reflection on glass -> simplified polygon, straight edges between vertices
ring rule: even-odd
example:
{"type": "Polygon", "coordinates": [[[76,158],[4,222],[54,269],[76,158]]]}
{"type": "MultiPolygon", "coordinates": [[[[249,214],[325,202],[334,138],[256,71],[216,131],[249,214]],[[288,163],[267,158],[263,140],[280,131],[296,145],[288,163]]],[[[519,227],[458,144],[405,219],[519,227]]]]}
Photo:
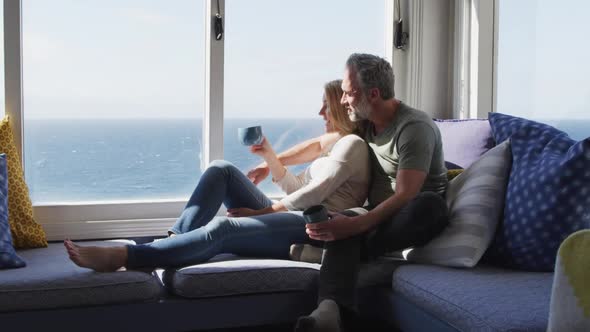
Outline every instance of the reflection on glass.
{"type": "Polygon", "coordinates": [[[590,75],[590,45],[585,42],[590,26],[590,22],[586,16],[590,8],[590,2],[582,0],[572,0],[557,2],[546,0],[525,0],[523,1],[501,1],[499,15],[497,105],[498,112],[519,116],[551,124],[565,131],[572,137],[579,140],[590,136],[590,86],[587,82],[590,75]]]}
{"type": "Polygon", "coordinates": [[[25,174],[34,203],[89,201],[134,200],[188,197],[200,176],[200,161],[201,119],[203,108],[204,78],[204,7],[201,1],[184,0],[174,1],[174,5],[160,1],[117,1],[113,0],[69,1],[64,0],[44,1],[23,0],[25,174]]]}
{"type": "MultiPolygon", "coordinates": [[[[0,64],[5,64],[4,63],[4,30],[3,32],[4,22],[3,1],[0,1],[0,64]]],[[[0,115],[4,116],[5,112],[5,97],[4,74],[4,66],[2,65],[0,68],[0,115]]]]}
{"type": "MultiPolygon", "coordinates": [[[[326,82],[341,78],[347,57],[352,53],[371,53],[384,57],[385,47],[385,0],[332,0],[320,1],[226,0],[225,55],[225,91],[224,96],[225,136],[224,149],[225,158],[245,171],[259,163],[262,159],[249,153],[247,148],[239,145],[237,138],[237,128],[262,124],[264,133],[278,152],[308,138],[323,134],[323,121],[318,114],[322,102],[323,86],[326,82]]],[[[268,179],[259,186],[269,195],[278,194],[279,190],[268,179]]],[[[295,167],[296,172],[304,167],[295,167]]]]}

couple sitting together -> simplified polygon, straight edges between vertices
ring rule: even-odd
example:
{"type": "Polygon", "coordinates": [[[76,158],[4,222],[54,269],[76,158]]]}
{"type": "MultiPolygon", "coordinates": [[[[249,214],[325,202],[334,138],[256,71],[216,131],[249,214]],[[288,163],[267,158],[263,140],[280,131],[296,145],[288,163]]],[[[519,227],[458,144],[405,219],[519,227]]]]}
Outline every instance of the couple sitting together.
{"type": "Polygon", "coordinates": [[[341,327],[341,312],[355,313],[355,286],[360,263],[385,253],[425,244],[447,225],[447,207],[443,197],[447,184],[447,178],[440,132],[427,113],[413,109],[394,98],[394,76],[390,64],[382,58],[366,54],[352,54],[347,61],[343,79],[325,84],[322,107],[319,113],[325,121],[326,133],[320,137],[304,141],[277,156],[266,139],[259,145],[251,146],[251,152],[263,157],[265,162],[245,175],[228,161],[213,161],[202,175],[182,214],[170,230],[168,238],[145,244],[120,247],[83,247],[66,239],[65,245],[70,257],[77,265],[100,271],[114,271],[122,267],[129,269],[186,266],[205,262],[219,253],[231,253],[243,256],[287,259],[291,244],[309,244],[325,247],[320,273],[318,308],[309,315],[299,318],[295,331],[338,331],[341,327]],[[273,202],[255,186],[270,174],[273,180],[287,195],[278,202],[273,202]],[[305,208],[322,203],[330,212],[330,220],[306,225],[302,212],[305,208]],[[311,162],[310,166],[298,175],[291,174],[284,166],[311,162]],[[216,216],[222,203],[227,207],[227,216],[216,216]],[[369,206],[359,209],[368,200],[369,206]]]}

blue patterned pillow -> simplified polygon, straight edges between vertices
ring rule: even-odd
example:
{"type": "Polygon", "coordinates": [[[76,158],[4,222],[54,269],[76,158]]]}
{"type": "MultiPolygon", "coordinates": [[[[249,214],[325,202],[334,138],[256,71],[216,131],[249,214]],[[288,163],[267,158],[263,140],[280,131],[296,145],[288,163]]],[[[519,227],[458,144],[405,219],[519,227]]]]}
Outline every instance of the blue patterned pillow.
{"type": "Polygon", "coordinates": [[[495,141],[499,143],[510,138],[512,147],[513,163],[509,179],[504,210],[504,222],[498,229],[494,240],[486,255],[488,261],[514,268],[536,271],[553,271],[558,247],[569,234],[581,229],[590,228],[590,137],[578,142],[574,141],[565,133],[549,125],[498,113],[489,113],[489,119],[495,141]]]}
{"type": "Polygon", "coordinates": [[[13,247],[9,224],[8,223],[8,182],[6,158],[6,154],[0,154],[0,269],[24,267],[27,264],[17,255],[13,247]]]}

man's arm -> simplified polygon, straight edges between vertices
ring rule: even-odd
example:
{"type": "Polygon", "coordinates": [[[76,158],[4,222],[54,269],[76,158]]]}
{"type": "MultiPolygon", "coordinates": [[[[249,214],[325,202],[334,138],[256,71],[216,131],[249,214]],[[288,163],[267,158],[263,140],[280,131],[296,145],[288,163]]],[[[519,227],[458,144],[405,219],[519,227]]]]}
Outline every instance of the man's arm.
{"type": "MultiPolygon", "coordinates": [[[[285,166],[303,164],[314,160],[318,158],[322,152],[326,150],[331,145],[335,143],[341,136],[337,133],[328,133],[321,136],[307,140],[292,147],[281,153],[277,156],[279,161],[285,166]]],[[[247,173],[248,178],[257,184],[265,179],[269,173],[269,169],[267,163],[263,162],[247,173]]]]}
{"type": "Polygon", "coordinates": [[[413,199],[422,189],[428,173],[434,152],[434,148],[436,144],[436,136],[432,128],[426,123],[407,124],[400,134],[397,142],[399,154],[399,168],[396,175],[396,183],[394,195],[381,203],[366,215],[366,219],[361,219],[360,221],[364,230],[370,229],[385,220],[391,219],[399,210],[413,199]]]}
{"type": "Polygon", "coordinates": [[[363,216],[353,217],[338,216],[329,222],[318,223],[307,226],[307,231],[311,238],[326,241],[345,238],[368,231],[380,223],[390,219],[404,206],[414,199],[421,190],[427,177],[436,141],[436,136],[431,126],[425,123],[418,123],[405,126],[399,136],[397,143],[399,154],[399,166],[396,176],[396,182],[395,193],[372,210],[363,216]],[[326,231],[310,232],[314,227],[325,227],[326,231]],[[311,236],[311,232],[320,235],[325,234],[325,239],[311,236]]]}
{"type": "Polygon", "coordinates": [[[329,241],[342,239],[366,232],[385,220],[389,220],[404,206],[414,199],[421,190],[427,175],[425,171],[407,169],[403,169],[398,171],[396,179],[396,189],[395,194],[364,215],[353,217],[348,217],[338,214],[334,216],[331,220],[324,222],[309,224],[306,225],[308,235],[313,239],[323,241],[329,241]]]}
{"type": "Polygon", "coordinates": [[[421,190],[426,178],[427,174],[426,172],[419,170],[402,169],[398,171],[396,179],[396,189],[394,195],[388,198],[366,214],[367,215],[360,216],[358,221],[361,225],[361,232],[364,232],[374,227],[383,221],[391,219],[400,209],[416,197],[421,190]]]}

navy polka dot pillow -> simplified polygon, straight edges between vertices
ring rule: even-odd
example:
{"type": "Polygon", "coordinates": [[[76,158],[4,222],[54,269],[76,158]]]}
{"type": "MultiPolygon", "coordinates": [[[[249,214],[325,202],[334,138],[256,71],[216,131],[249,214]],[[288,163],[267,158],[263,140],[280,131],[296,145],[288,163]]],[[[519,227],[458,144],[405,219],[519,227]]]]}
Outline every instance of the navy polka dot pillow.
{"type": "Polygon", "coordinates": [[[498,113],[490,113],[489,118],[494,138],[498,144],[507,139],[511,140],[513,163],[509,179],[504,210],[504,221],[498,229],[494,240],[486,254],[486,260],[503,266],[534,271],[553,271],[558,248],[562,241],[570,234],[578,230],[590,228],[590,137],[578,142],[573,140],[563,132],[549,125],[498,113]]]}
{"type": "Polygon", "coordinates": [[[6,154],[0,154],[0,269],[12,268],[16,268],[25,266],[25,262],[17,255],[13,247],[9,224],[8,223],[8,182],[6,158],[6,154]]]}

